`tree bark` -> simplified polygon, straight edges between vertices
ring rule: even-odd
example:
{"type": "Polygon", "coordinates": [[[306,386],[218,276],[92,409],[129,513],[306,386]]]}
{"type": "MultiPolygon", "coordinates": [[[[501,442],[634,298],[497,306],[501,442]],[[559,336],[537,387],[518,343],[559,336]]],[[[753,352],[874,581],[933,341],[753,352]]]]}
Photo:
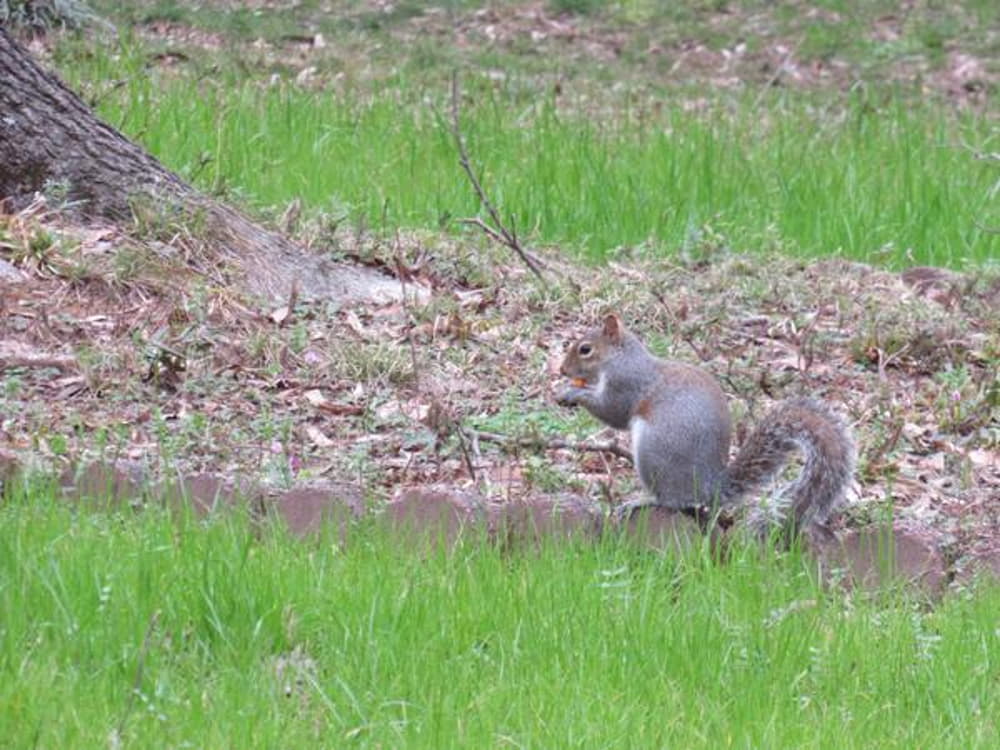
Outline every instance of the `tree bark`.
{"type": "Polygon", "coordinates": [[[285,300],[295,285],[301,298],[332,298],[344,301],[373,299],[384,300],[399,298],[398,283],[371,270],[335,263],[257,224],[236,211],[199,192],[110,125],[99,120],[87,106],[54,75],[44,70],[0,25],[0,194],[13,208],[30,200],[36,192],[60,185],[82,218],[102,218],[124,226],[131,224],[136,201],[146,201],[160,211],[175,212],[198,229],[206,257],[194,259],[200,266],[219,267],[236,272],[236,283],[244,292],[285,300]]]}

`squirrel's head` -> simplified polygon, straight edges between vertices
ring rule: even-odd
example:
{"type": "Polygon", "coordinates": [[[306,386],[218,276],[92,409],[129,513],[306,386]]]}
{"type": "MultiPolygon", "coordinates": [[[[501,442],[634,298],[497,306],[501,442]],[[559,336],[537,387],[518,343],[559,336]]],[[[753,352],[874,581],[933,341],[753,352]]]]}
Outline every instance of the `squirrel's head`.
{"type": "Polygon", "coordinates": [[[611,355],[612,350],[619,348],[625,339],[626,330],[620,318],[615,314],[609,314],[604,319],[602,325],[587,332],[580,338],[570,343],[559,372],[573,381],[574,385],[581,386],[596,382],[604,364],[611,355]]]}

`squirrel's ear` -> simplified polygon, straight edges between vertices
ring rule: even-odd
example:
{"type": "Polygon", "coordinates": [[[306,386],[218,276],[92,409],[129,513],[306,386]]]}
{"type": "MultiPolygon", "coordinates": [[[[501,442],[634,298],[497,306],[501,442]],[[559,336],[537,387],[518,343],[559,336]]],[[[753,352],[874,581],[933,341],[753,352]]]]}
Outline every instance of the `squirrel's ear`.
{"type": "Polygon", "coordinates": [[[603,325],[603,334],[614,342],[619,342],[622,338],[624,334],[624,326],[620,318],[615,314],[610,314],[605,317],[603,325]]]}

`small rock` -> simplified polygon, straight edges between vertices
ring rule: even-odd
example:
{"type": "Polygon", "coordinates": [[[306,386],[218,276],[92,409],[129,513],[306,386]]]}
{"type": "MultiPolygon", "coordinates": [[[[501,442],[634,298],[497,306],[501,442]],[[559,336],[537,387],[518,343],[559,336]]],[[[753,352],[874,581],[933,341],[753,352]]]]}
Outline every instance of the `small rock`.
{"type": "Polygon", "coordinates": [[[243,484],[219,475],[208,473],[202,473],[170,480],[164,484],[160,494],[166,506],[172,509],[190,508],[199,518],[221,509],[237,507],[245,504],[258,516],[261,511],[260,491],[248,484],[243,484]]]}
{"type": "Polygon", "coordinates": [[[4,260],[0,258],[0,281],[12,283],[22,283],[27,281],[28,277],[16,267],[4,260]]]}
{"type": "Polygon", "coordinates": [[[126,505],[133,508],[137,508],[143,505],[148,494],[148,479],[144,466],[136,462],[118,461],[112,464],[96,461],[81,467],[69,468],[60,476],[59,483],[63,497],[69,500],[94,503],[101,507],[111,508],[126,505]]]}
{"type": "Polygon", "coordinates": [[[580,496],[567,493],[553,497],[542,497],[507,503],[497,509],[490,525],[510,543],[528,541],[537,543],[546,537],[581,537],[598,538],[603,528],[604,514],[598,505],[580,496]]]}
{"type": "Polygon", "coordinates": [[[342,540],[345,535],[350,521],[363,515],[365,507],[361,490],[355,485],[335,483],[331,482],[294,488],[280,495],[273,503],[274,509],[294,535],[302,537],[319,532],[323,525],[331,522],[338,525],[342,540]]]}
{"type": "Polygon", "coordinates": [[[904,582],[918,587],[927,593],[936,594],[942,591],[947,582],[947,566],[941,551],[942,540],[939,534],[931,529],[910,524],[891,526],[872,526],[848,531],[835,540],[814,545],[813,553],[827,574],[843,574],[845,582],[851,586],[859,586],[866,589],[878,589],[895,582],[904,582]]]}
{"type": "Polygon", "coordinates": [[[476,493],[448,488],[417,487],[403,490],[385,506],[385,518],[390,528],[422,541],[442,541],[452,544],[464,533],[480,531],[488,534],[486,504],[484,498],[476,493]]]}

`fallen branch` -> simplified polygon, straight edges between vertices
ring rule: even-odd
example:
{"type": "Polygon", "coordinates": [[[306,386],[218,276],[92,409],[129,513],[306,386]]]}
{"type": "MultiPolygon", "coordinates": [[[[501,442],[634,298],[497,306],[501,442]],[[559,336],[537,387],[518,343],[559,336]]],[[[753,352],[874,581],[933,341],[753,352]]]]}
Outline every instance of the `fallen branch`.
{"type": "Polygon", "coordinates": [[[459,220],[462,223],[477,226],[496,242],[509,248],[515,252],[541,282],[546,283],[540,260],[524,249],[519,240],[515,230],[507,228],[490,200],[471,166],[470,161],[461,132],[460,125],[459,87],[457,72],[452,77],[451,105],[452,123],[452,131],[459,154],[460,164],[468,177],[482,206],[486,211],[495,226],[490,226],[478,217],[459,220]]]}
{"type": "Polygon", "coordinates": [[[460,432],[473,441],[489,442],[507,447],[531,448],[537,450],[556,450],[563,449],[581,452],[593,452],[608,453],[632,461],[632,453],[615,441],[599,442],[579,442],[555,438],[546,439],[533,437],[512,437],[495,433],[484,432],[464,427],[460,432]]]}
{"type": "Polygon", "coordinates": [[[19,342],[13,341],[0,341],[0,368],[52,368],[65,371],[78,369],[78,362],[74,356],[39,351],[19,342]]]}

